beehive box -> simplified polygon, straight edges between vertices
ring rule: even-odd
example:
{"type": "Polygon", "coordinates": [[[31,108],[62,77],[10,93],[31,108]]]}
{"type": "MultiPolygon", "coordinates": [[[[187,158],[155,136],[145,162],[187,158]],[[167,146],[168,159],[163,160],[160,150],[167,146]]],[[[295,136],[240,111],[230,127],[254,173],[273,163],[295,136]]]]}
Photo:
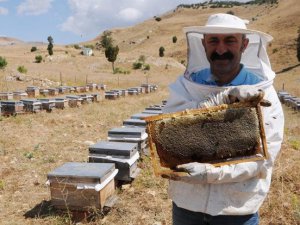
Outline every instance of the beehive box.
{"type": "Polygon", "coordinates": [[[102,96],[100,94],[96,93],[91,93],[93,103],[94,102],[100,102],[102,100],[102,96]]]}
{"type": "Polygon", "coordinates": [[[59,92],[59,89],[55,88],[48,88],[48,92],[50,96],[57,96],[59,92]]]}
{"type": "Polygon", "coordinates": [[[24,105],[21,101],[17,101],[7,100],[5,101],[1,101],[1,108],[2,106],[1,112],[2,112],[1,114],[5,116],[21,114],[22,113],[24,113],[23,108],[24,110],[24,105]]]}
{"type": "Polygon", "coordinates": [[[105,95],[104,93],[105,99],[116,100],[119,96],[117,92],[109,91],[105,91],[105,95]]]}
{"type": "Polygon", "coordinates": [[[171,172],[165,168],[174,169],[177,165],[192,162],[210,163],[216,165],[220,165],[236,163],[246,161],[264,160],[268,157],[265,137],[260,106],[247,103],[236,103],[231,105],[224,105],[203,109],[188,110],[181,112],[160,115],[146,118],[152,159],[156,174],[162,174],[171,172]]]}
{"type": "Polygon", "coordinates": [[[92,208],[102,209],[107,199],[114,194],[115,188],[115,183],[114,178],[118,172],[115,168],[115,164],[111,163],[86,163],[68,162],[50,172],[47,177],[50,184],[51,199],[51,203],[57,208],[71,210],[87,211],[92,208]]]}
{"type": "Polygon", "coordinates": [[[108,140],[111,141],[121,142],[136,143],[138,144],[138,151],[143,154],[143,149],[144,151],[147,146],[147,144],[148,136],[145,130],[145,128],[139,127],[122,127],[120,128],[114,128],[108,131],[108,140]]]}
{"type": "Polygon", "coordinates": [[[30,86],[26,88],[26,92],[28,95],[28,97],[30,97],[34,98],[38,96],[39,94],[39,88],[35,86],[30,86]]]}
{"type": "Polygon", "coordinates": [[[40,95],[46,97],[49,95],[49,90],[47,89],[40,89],[39,92],[40,95]]]}
{"type": "Polygon", "coordinates": [[[12,100],[13,98],[13,93],[7,92],[1,92],[0,95],[0,100],[12,100]]]}
{"type": "Polygon", "coordinates": [[[68,99],[62,98],[57,98],[53,99],[55,100],[55,108],[60,109],[64,109],[69,107],[68,99]]]}
{"type": "Polygon", "coordinates": [[[138,170],[137,165],[137,161],[139,158],[139,154],[137,151],[138,147],[136,143],[116,142],[101,141],[89,147],[89,162],[106,163],[115,163],[118,170],[118,174],[116,176],[116,180],[131,181],[137,174],[138,170]]]}
{"type": "Polygon", "coordinates": [[[41,102],[42,106],[42,109],[48,111],[46,112],[51,112],[55,107],[55,100],[53,99],[37,99],[41,102]]]}
{"type": "Polygon", "coordinates": [[[24,106],[24,110],[25,112],[29,112],[36,113],[41,111],[42,110],[42,106],[41,102],[35,99],[22,99],[21,102],[23,102],[24,106]]]}
{"type": "Polygon", "coordinates": [[[28,94],[24,91],[14,91],[13,94],[13,99],[18,100],[24,99],[28,97],[28,94]]]}
{"type": "Polygon", "coordinates": [[[82,99],[80,96],[72,95],[67,95],[66,97],[68,101],[68,105],[72,108],[75,107],[79,107],[81,105],[82,99]]]}

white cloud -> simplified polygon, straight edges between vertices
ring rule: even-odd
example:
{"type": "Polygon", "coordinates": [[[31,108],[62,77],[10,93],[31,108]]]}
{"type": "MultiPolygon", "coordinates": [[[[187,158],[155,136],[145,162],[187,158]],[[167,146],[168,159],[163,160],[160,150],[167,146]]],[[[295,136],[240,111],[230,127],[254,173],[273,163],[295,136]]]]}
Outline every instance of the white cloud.
{"type": "Polygon", "coordinates": [[[0,7],[0,15],[7,15],[8,13],[8,9],[4,8],[5,7],[0,7]]]}
{"type": "Polygon", "coordinates": [[[109,29],[116,27],[129,26],[137,23],[175,8],[178,5],[184,3],[196,3],[200,0],[127,0],[120,0],[116,1],[108,0],[68,0],[68,3],[71,10],[71,14],[64,23],[60,25],[61,30],[73,32],[78,35],[93,35],[98,34],[103,31],[109,29]]]}
{"type": "Polygon", "coordinates": [[[54,0],[25,0],[20,4],[18,5],[17,10],[18,14],[33,15],[39,15],[47,12],[51,7],[51,2],[54,0]]]}
{"type": "Polygon", "coordinates": [[[142,14],[143,13],[138,10],[134,8],[124,8],[126,9],[122,9],[118,14],[118,16],[122,19],[126,20],[127,21],[135,21],[140,18],[141,18],[142,14]]]}

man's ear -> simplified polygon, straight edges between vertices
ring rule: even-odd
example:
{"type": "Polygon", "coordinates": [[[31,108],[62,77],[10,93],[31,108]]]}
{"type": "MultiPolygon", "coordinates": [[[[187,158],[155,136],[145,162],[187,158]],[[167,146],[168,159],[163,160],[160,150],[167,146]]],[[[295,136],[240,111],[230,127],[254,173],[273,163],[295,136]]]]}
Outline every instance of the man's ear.
{"type": "Polygon", "coordinates": [[[201,39],[202,43],[202,44],[204,48],[206,53],[206,47],[204,38],[201,39]]]}
{"type": "Polygon", "coordinates": [[[242,41],[242,45],[241,50],[243,53],[247,47],[249,43],[249,39],[248,38],[244,38],[242,41]]]}

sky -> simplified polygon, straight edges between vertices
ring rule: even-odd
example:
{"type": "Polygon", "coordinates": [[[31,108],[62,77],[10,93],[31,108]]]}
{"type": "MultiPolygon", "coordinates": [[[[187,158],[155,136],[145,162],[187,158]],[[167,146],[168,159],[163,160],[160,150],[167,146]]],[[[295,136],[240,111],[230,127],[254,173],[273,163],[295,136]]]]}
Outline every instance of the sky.
{"type": "Polygon", "coordinates": [[[52,36],[55,44],[72,44],[90,40],[94,38],[105,30],[116,28],[131,26],[160,15],[167,11],[175,9],[178,4],[187,4],[203,2],[203,0],[0,0],[0,36],[16,38],[27,42],[32,41],[47,42],[47,36],[52,36]]]}

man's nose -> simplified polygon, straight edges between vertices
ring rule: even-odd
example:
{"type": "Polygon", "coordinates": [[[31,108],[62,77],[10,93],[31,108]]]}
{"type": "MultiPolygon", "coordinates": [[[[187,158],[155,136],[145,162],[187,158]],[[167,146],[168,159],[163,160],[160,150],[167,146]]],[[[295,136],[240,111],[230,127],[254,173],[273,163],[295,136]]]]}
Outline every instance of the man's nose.
{"type": "Polygon", "coordinates": [[[227,53],[227,48],[225,44],[221,42],[217,45],[216,50],[216,51],[219,55],[223,55],[226,51],[227,53]]]}

